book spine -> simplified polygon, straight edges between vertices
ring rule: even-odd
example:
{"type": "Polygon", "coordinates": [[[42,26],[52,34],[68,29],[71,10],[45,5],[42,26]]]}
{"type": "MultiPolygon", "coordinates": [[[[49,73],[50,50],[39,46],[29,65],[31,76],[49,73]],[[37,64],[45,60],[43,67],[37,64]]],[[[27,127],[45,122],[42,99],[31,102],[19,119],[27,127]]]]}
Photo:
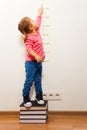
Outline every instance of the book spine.
{"type": "Polygon", "coordinates": [[[38,124],[42,123],[40,124],[46,123],[46,120],[20,120],[20,123],[25,123],[23,124],[28,123],[35,123],[37,124],[40,123],[38,124]]]}
{"type": "Polygon", "coordinates": [[[20,112],[20,116],[21,115],[25,114],[23,115],[29,114],[27,115],[32,114],[32,115],[35,114],[47,114],[47,111],[43,110],[38,111],[38,110],[27,111],[21,110],[20,112]]]}

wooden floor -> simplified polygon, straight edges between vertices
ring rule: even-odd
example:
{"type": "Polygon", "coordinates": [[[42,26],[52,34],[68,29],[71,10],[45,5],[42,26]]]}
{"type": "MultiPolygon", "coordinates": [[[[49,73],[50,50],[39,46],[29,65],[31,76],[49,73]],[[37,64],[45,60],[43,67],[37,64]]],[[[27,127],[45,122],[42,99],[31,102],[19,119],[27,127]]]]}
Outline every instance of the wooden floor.
{"type": "Polygon", "coordinates": [[[0,130],[87,130],[87,115],[50,115],[48,116],[48,120],[47,124],[20,124],[19,121],[19,116],[17,115],[12,116],[14,115],[12,115],[8,116],[10,115],[5,115],[7,116],[0,115],[0,130]]]}

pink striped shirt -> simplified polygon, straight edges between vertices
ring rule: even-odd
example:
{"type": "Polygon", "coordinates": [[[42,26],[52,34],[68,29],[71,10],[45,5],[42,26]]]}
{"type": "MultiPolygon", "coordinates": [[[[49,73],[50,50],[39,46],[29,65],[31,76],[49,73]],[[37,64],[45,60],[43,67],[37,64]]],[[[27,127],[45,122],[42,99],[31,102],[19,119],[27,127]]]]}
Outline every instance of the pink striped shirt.
{"type": "Polygon", "coordinates": [[[37,27],[37,31],[36,29],[37,33],[38,34],[28,34],[28,36],[25,43],[26,51],[26,61],[32,61],[36,59],[32,56],[30,54],[29,56],[29,51],[32,50],[37,54],[43,58],[45,55],[43,48],[43,44],[41,36],[39,32],[40,27],[41,23],[41,16],[37,16],[36,23],[37,27]]]}

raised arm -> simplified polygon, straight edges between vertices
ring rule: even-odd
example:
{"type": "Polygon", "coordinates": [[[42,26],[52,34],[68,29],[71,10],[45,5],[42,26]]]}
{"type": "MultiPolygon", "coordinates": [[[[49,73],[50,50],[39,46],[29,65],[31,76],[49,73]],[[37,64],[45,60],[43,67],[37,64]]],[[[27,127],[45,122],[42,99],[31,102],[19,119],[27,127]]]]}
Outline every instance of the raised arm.
{"type": "Polygon", "coordinates": [[[43,7],[41,6],[38,10],[38,15],[36,19],[37,30],[41,29],[40,28],[42,17],[43,11],[43,7]]]}

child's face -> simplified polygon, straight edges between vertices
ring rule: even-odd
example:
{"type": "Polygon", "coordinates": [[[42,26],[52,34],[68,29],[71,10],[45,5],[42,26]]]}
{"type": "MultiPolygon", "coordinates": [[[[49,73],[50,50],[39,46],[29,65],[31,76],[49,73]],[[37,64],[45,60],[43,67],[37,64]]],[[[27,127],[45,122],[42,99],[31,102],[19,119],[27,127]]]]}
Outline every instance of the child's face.
{"type": "Polygon", "coordinates": [[[30,18],[28,17],[26,17],[26,20],[29,24],[29,30],[31,30],[31,32],[35,30],[36,30],[37,26],[36,27],[36,22],[30,18]]]}
{"type": "Polygon", "coordinates": [[[31,26],[29,27],[33,29],[31,30],[35,30],[36,28],[36,24],[34,20],[30,19],[30,24],[31,26]]]}

